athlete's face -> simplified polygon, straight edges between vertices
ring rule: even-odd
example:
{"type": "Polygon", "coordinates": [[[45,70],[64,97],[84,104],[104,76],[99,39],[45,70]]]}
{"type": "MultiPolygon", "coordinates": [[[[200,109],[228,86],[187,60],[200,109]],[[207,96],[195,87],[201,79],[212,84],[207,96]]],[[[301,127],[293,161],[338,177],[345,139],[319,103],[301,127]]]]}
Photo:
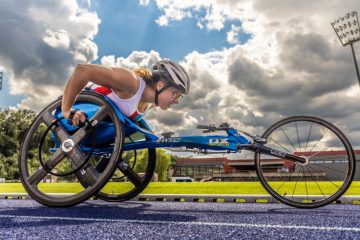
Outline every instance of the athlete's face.
{"type": "MultiPolygon", "coordinates": [[[[182,95],[179,91],[172,87],[168,87],[170,88],[167,88],[159,94],[158,99],[159,107],[164,110],[165,110],[171,107],[172,105],[177,104],[178,104],[182,97],[182,95]]],[[[160,90],[166,85],[161,81],[159,81],[157,85],[157,89],[160,90]]]]}

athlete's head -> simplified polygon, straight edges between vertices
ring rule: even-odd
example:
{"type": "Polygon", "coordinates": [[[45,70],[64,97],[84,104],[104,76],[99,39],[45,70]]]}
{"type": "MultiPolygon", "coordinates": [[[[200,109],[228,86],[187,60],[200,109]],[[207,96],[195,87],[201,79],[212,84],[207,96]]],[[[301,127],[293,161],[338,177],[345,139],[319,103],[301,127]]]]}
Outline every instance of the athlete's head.
{"type": "Polygon", "coordinates": [[[183,95],[188,93],[190,89],[190,79],[184,68],[178,64],[170,60],[161,60],[154,64],[152,68],[152,77],[156,83],[155,90],[155,104],[160,106],[163,110],[169,107],[174,103],[178,103],[183,95]]]}

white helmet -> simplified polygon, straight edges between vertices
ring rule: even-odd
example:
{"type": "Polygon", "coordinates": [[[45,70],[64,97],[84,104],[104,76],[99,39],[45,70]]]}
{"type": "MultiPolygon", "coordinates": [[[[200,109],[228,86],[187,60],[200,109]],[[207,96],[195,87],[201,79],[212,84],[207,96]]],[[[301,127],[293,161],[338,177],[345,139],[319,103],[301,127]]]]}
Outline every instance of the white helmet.
{"type": "Polygon", "coordinates": [[[173,87],[175,88],[183,94],[188,94],[188,93],[190,89],[190,79],[184,68],[180,65],[170,60],[161,60],[154,64],[152,68],[152,72],[153,76],[164,79],[167,82],[173,87]]]}

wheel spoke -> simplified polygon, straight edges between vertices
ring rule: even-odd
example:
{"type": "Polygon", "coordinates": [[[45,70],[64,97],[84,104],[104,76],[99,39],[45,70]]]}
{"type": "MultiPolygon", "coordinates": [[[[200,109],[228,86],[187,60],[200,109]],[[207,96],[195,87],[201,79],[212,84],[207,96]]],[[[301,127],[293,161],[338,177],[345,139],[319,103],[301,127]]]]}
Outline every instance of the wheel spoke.
{"type": "Polygon", "coordinates": [[[326,147],[312,155],[308,157],[309,159],[314,156],[315,156],[321,152],[326,150],[334,146],[335,145],[331,145],[327,147],[326,147]]]}
{"type": "Polygon", "coordinates": [[[283,181],[283,183],[275,190],[278,191],[282,188],[281,187],[287,182],[285,181],[283,181]]]}
{"type": "MultiPolygon", "coordinates": [[[[50,158],[49,160],[44,163],[45,167],[49,169],[47,170],[51,170],[59,164],[66,156],[66,154],[60,149],[58,149],[50,158]]],[[[29,181],[30,185],[37,185],[48,173],[41,165],[36,172],[33,174],[28,178],[28,183],[29,181]]]]}
{"type": "MultiPolygon", "coordinates": [[[[327,158],[320,158],[309,160],[312,161],[337,161],[335,160],[340,161],[341,161],[341,159],[339,157],[335,157],[329,158],[325,157],[327,158]]],[[[342,160],[344,162],[345,162],[347,161],[342,160]]]]}
{"type": "MultiPolygon", "coordinates": [[[[299,172],[298,177],[296,179],[295,185],[293,190],[292,197],[293,198],[296,188],[299,178],[299,174],[301,173],[299,173],[301,169],[301,167],[299,171],[298,174],[299,172]]],[[[293,172],[296,173],[296,171],[293,172]]]]}
{"type": "Polygon", "coordinates": [[[302,167],[304,172],[304,178],[303,176],[304,179],[306,191],[307,200],[309,200],[309,198],[307,184],[305,173],[305,169],[306,168],[302,167]]]}
{"type": "MultiPolygon", "coordinates": [[[[77,177],[81,183],[88,187],[94,185],[99,177],[99,174],[92,165],[88,163],[84,168],[75,173],[77,177]]],[[[73,150],[68,153],[69,158],[70,156],[72,168],[75,169],[79,167],[85,161],[86,157],[86,156],[81,150],[78,146],[75,146],[73,150]]]]}
{"type": "Polygon", "coordinates": [[[306,152],[306,151],[309,141],[312,129],[313,123],[311,123],[310,129],[308,134],[305,148],[304,152],[306,152]]]}
{"type": "Polygon", "coordinates": [[[275,173],[268,176],[266,177],[270,179],[273,177],[280,174],[278,172],[277,173],[276,171],[275,173]]]}
{"type": "Polygon", "coordinates": [[[312,151],[322,139],[327,133],[328,131],[328,129],[326,129],[326,132],[320,136],[320,137],[313,147],[311,149],[309,152],[313,152],[312,151]]]}
{"type": "Polygon", "coordinates": [[[322,165],[314,163],[311,163],[311,164],[321,167],[329,169],[340,173],[345,173],[345,172],[338,170],[334,168],[329,167],[322,165]]]}
{"type": "MultiPolygon", "coordinates": [[[[294,172],[291,172],[289,176],[288,177],[289,181],[291,181],[291,177],[294,172]]],[[[276,191],[280,190],[280,189],[282,186],[283,184],[284,186],[285,180],[284,182],[276,191]]],[[[284,196],[287,194],[283,195],[284,196]]]]}
{"type": "Polygon", "coordinates": [[[288,141],[294,149],[296,153],[297,151],[297,149],[296,148],[286,133],[282,127],[280,128],[284,135],[287,139],[288,141]]]}
{"type": "Polygon", "coordinates": [[[299,151],[301,154],[301,148],[299,136],[297,122],[295,122],[297,137],[298,143],[300,151],[299,151]]]}
{"type": "Polygon", "coordinates": [[[289,153],[293,153],[290,151],[282,145],[272,138],[270,136],[269,140],[270,139],[279,146],[281,147],[289,153]]]}
{"type": "MultiPolygon", "coordinates": [[[[340,187],[337,185],[332,181],[327,178],[325,174],[325,179],[339,189],[340,187]]],[[[318,173],[322,173],[321,172],[313,168],[309,165],[309,167],[313,170],[318,173]]]]}
{"type": "Polygon", "coordinates": [[[141,187],[142,183],[142,178],[131,168],[129,166],[124,160],[121,160],[118,165],[118,169],[136,186],[134,187],[141,187]]]}
{"type": "Polygon", "coordinates": [[[319,185],[317,181],[316,182],[316,177],[314,177],[309,169],[308,170],[308,171],[312,178],[313,176],[314,180],[314,181],[322,194],[324,197],[325,198],[326,198],[325,195],[319,185]]]}

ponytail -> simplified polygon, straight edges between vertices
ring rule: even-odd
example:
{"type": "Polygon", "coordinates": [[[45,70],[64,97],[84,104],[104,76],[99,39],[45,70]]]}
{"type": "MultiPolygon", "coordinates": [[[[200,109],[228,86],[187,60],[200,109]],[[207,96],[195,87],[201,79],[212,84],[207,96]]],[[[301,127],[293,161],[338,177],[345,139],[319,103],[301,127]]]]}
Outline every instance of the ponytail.
{"type": "Polygon", "coordinates": [[[136,75],[141,77],[146,83],[148,85],[152,87],[154,87],[154,86],[156,82],[153,77],[151,72],[146,68],[138,68],[134,70],[134,72],[136,75]]]}

